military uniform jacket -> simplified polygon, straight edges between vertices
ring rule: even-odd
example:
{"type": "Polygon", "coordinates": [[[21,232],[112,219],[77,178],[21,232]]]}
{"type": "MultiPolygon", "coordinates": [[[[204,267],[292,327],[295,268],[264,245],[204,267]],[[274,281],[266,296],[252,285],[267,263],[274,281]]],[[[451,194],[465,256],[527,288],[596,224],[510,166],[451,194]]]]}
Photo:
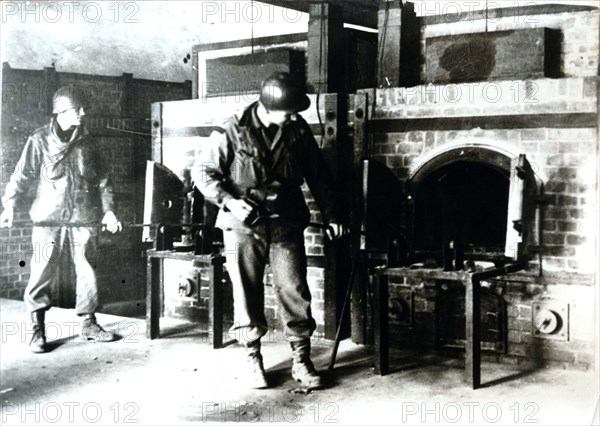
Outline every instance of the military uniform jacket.
{"type": "Polygon", "coordinates": [[[288,223],[300,227],[305,227],[311,218],[301,188],[305,180],[327,224],[335,220],[333,183],[329,169],[306,121],[297,114],[297,120],[286,122],[271,141],[256,114],[257,102],[245,109],[241,117],[235,116],[227,120],[218,130],[213,132],[208,142],[200,147],[192,172],[194,183],[208,201],[220,207],[216,225],[222,229],[248,230],[247,226],[234,217],[224,206],[233,198],[245,198],[258,203],[288,223]]]}
{"type": "Polygon", "coordinates": [[[28,140],[17,165],[7,185],[2,202],[5,208],[12,207],[28,198],[30,190],[34,193],[30,213],[33,222],[54,222],[65,223],[74,222],[99,223],[104,212],[113,210],[113,195],[108,176],[103,170],[97,148],[89,136],[87,129],[83,126],[77,126],[68,142],[61,141],[57,133],[58,125],[54,116],[50,123],[32,133],[28,140]]]}

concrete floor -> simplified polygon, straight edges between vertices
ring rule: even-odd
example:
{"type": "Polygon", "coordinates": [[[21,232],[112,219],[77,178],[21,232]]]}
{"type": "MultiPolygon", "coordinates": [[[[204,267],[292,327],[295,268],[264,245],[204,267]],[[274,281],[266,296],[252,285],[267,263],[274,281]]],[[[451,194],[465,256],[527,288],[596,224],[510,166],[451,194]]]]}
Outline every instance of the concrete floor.
{"type": "Polygon", "coordinates": [[[373,374],[369,348],[344,341],[340,346],[335,370],[326,372],[331,350],[331,342],[314,342],[313,358],[316,365],[323,373],[327,386],[323,389],[306,393],[296,387],[290,376],[290,351],[288,345],[275,335],[263,344],[263,350],[270,388],[265,390],[251,390],[242,385],[243,352],[236,343],[214,351],[200,328],[165,318],[161,323],[164,338],[150,341],[145,338],[145,324],[143,320],[99,314],[99,322],[123,336],[120,340],[110,343],[86,343],[77,338],[79,325],[73,311],[54,308],[47,315],[47,332],[52,349],[49,353],[36,355],[28,351],[29,328],[21,302],[0,299],[1,340],[0,355],[1,424],[127,424],[169,424],[238,422],[314,424],[318,423],[369,424],[527,424],[585,425],[598,424],[599,379],[597,373],[546,369],[520,372],[516,367],[484,363],[482,373],[485,387],[473,391],[462,379],[462,361],[393,351],[391,359],[393,373],[382,378],[373,374]]]}

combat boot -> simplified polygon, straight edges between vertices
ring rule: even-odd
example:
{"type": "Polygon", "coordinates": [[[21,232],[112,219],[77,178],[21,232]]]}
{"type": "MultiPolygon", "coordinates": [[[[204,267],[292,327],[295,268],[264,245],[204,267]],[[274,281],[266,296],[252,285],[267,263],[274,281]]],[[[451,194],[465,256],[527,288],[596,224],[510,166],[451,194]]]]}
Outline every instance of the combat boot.
{"type": "Polygon", "coordinates": [[[291,346],[293,351],[292,358],[292,378],[307,388],[318,388],[322,386],[321,379],[317,373],[313,363],[310,358],[310,339],[304,339],[299,341],[291,342],[291,346]]]}
{"type": "Polygon", "coordinates": [[[96,319],[95,314],[86,314],[83,318],[81,325],[81,330],[80,335],[83,340],[97,342],[110,342],[115,340],[116,336],[113,332],[104,330],[97,322],[96,319]]]}
{"type": "Polygon", "coordinates": [[[244,345],[246,352],[247,371],[248,375],[247,378],[249,386],[254,389],[263,389],[268,387],[268,384],[266,380],[262,355],[260,351],[261,347],[260,339],[244,345]]]}
{"type": "Polygon", "coordinates": [[[29,348],[31,352],[36,353],[43,353],[47,351],[47,345],[45,331],[45,310],[38,310],[31,313],[32,326],[33,330],[33,334],[31,339],[29,343],[29,348]]]}

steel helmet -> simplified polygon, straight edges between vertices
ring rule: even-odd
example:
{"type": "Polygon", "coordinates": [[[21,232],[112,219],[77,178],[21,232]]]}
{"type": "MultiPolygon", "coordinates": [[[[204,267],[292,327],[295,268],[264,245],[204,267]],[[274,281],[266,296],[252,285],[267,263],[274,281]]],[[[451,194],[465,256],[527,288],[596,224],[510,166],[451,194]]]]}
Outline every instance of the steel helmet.
{"type": "Polygon", "coordinates": [[[265,79],[262,83],[259,101],[267,110],[280,111],[285,111],[293,113],[306,110],[310,105],[310,99],[308,98],[305,84],[298,78],[287,72],[274,72],[265,79]]]}
{"type": "Polygon", "coordinates": [[[88,107],[87,99],[82,92],[81,88],[77,88],[76,86],[63,86],[56,91],[52,99],[53,103],[53,114],[58,114],[73,108],[88,107]]]}

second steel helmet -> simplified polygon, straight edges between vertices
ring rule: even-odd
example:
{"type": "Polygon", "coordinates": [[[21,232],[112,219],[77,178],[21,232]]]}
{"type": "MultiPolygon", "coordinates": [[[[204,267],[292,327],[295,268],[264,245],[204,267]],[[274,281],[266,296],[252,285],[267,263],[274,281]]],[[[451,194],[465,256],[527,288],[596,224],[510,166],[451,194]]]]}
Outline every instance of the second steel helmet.
{"type": "Polygon", "coordinates": [[[58,114],[73,108],[79,108],[88,106],[87,100],[80,87],[75,86],[63,86],[58,89],[53,96],[52,100],[53,106],[53,114],[58,114]]]}
{"type": "Polygon", "coordinates": [[[274,72],[265,79],[262,83],[259,101],[267,110],[280,111],[284,111],[293,113],[306,110],[310,105],[310,99],[308,98],[305,84],[298,78],[286,72],[274,72]]]}

